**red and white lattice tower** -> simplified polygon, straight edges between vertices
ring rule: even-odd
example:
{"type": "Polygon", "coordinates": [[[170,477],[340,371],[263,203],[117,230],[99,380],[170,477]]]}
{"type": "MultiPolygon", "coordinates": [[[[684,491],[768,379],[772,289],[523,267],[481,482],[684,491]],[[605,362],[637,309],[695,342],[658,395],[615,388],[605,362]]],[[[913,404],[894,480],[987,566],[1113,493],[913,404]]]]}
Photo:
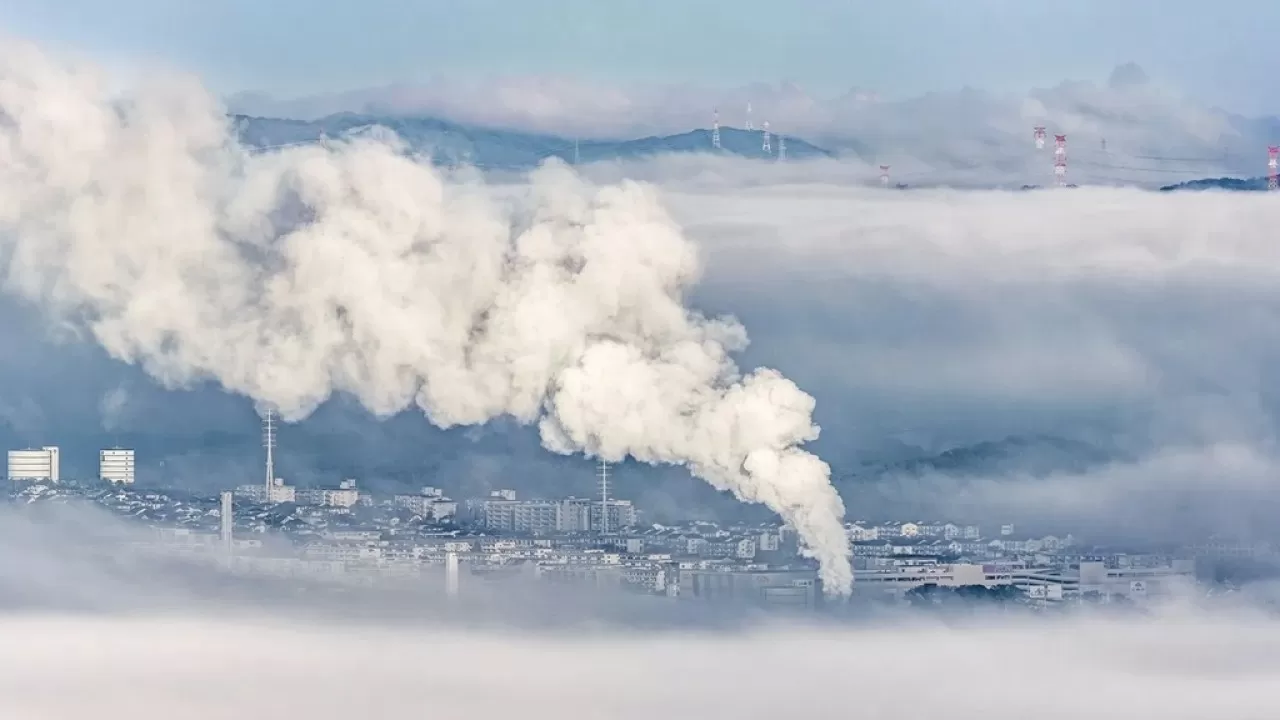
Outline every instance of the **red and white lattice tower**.
{"type": "Polygon", "coordinates": [[[889,175],[890,165],[879,165],[880,173],[880,181],[883,186],[888,186],[889,182],[889,175]]]}
{"type": "Polygon", "coordinates": [[[713,111],[712,143],[713,149],[717,150],[721,149],[721,144],[720,127],[718,117],[718,109],[713,111]]]}
{"type": "Polygon", "coordinates": [[[1046,138],[1046,128],[1043,126],[1036,126],[1034,129],[1034,133],[1035,147],[1042,150],[1045,146],[1046,138]]]}
{"type": "Polygon", "coordinates": [[[1280,157],[1280,147],[1276,146],[1268,146],[1268,191],[1275,191],[1280,188],[1280,178],[1277,171],[1277,158],[1280,157]]]}
{"type": "Polygon", "coordinates": [[[771,145],[771,136],[769,126],[769,121],[764,121],[762,129],[762,152],[767,155],[772,154],[771,145]]]}
{"type": "Polygon", "coordinates": [[[1058,186],[1066,186],[1066,172],[1067,168],[1066,155],[1066,135],[1055,134],[1054,167],[1054,172],[1058,186]]]}

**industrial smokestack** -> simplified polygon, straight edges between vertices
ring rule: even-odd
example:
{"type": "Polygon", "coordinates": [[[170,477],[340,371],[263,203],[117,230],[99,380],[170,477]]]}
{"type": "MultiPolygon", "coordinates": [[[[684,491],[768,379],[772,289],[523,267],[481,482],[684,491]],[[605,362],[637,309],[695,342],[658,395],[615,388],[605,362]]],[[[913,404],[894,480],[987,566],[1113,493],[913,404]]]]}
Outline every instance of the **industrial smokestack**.
{"type": "Polygon", "coordinates": [[[220,495],[220,538],[225,555],[230,556],[233,551],[233,529],[234,525],[233,504],[233,494],[229,491],[223,491],[220,495]]]}
{"type": "Polygon", "coordinates": [[[213,379],[290,422],[303,418],[336,392],[348,393],[377,415],[388,416],[415,405],[438,427],[481,424],[504,415],[538,427],[544,446],[558,453],[582,453],[616,463],[628,456],[650,464],[677,464],[744,501],[767,504],[799,532],[806,552],[819,559],[826,587],[847,592],[852,581],[841,500],[829,481],[829,467],[801,446],[817,438],[813,398],[773,369],[739,372],[730,355],[746,346],[746,332],[733,318],[707,318],[682,302],[701,272],[697,250],[668,215],[653,190],[638,183],[593,187],[560,163],[532,172],[525,195],[511,203],[474,184],[451,182],[386,140],[331,138],[324,146],[294,147],[254,156],[240,146],[220,105],[194,82],[174,81],[120,98],[101,77],[51,60],[31,45],[5,42],[0,54],[0,240],[9,290],[88,330],[113,357],[138,365],[169,387],[213,379]]]}
{"type": "Polygon", "coordinates": [[[446,558],[446,594],[451,598],[459,596],[459,558],[457,553],[452,551],[447,553],[446,558]]]}

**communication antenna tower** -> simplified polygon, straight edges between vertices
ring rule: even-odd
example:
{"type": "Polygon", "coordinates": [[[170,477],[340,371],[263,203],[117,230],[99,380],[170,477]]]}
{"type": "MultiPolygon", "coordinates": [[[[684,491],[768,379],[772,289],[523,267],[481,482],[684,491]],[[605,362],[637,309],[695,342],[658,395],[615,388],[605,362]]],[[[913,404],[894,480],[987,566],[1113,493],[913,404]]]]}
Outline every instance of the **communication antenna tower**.
{"type": "Polygon", "coordinates": [[[762,151],[766,154],[772,154],[769,125],[768,121],[763,122],[762,135],[762,151]]]}
{"type": "Polygon", "coordinates": [[[1277,159],[1280,154],[1280,146],[1268,146],[1268,191],[1275,191],[1280,188],[1280,177],[1277,173],[1277,159]]]}
{"type": "Polygon", "coordinates": [[[718,108],[713,113],[712,138],[711,136],[712,148],[717,150],[721,149],[721,145],[720,126],[718,116],[718,108]]]}
{"type": "Polygon", "coordinates": [[[1034,133],[1035,147],[1042,150],[1045,146],[1046,136],[1046,128],[1043,126],[1036,126],[1034,129],[1034,133]]]}
{"type": "Polygon", "coordinates": [[[263,424],[263,441],[266,454],[266,484],[267,500],[270,501],[275,476],[274,465],[274,450],[276,446],[276,439],[273,410],[268,409],[265,414],[263,424]]]}
{"type": "Polygon", "coordinates": [[[882,185],[887,187],[889,184],[889,175],[890,165],[884,164],[879,166],[880,172],[880,181],[882,185]]]}
{"type": "Polygon", "coordinates": [[[598,469],[599,473],[599,485],[601,501],[601,517],[600,534],[607,534],[609,531],[609,518],[608,514],[609,504],[609,484],[608,463],[605,459],[601,458],[598,469]]]}
{"type": "Polygon", "coordinates": [[[752,118],[752,107],[750,102],[747,103],[746,111],[745,130],[750,131],[754,129],[752,118]]]}
{"type": "Polygon", "coordinates": [[[1066,172],[1067,168],[1066,157],[1066,135],[1059,134],[1055,134],[1054,169],[1057,185],[1061,187],[1066,185],[1066,172]]]}

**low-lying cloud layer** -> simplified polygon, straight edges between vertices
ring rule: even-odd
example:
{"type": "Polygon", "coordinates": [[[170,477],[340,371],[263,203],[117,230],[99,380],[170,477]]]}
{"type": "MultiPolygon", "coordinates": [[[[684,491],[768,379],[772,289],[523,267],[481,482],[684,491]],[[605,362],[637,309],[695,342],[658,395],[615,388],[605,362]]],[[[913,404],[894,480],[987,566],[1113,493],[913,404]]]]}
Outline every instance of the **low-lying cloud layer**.
{"type": "Polygon", "coordinates": [[[701,291],[713,306],[736,294],[743,314],[760,327],[749,352],[760,358],[783,352],[802,338],[810,347],[790,365],[802,376],[841,385],[868,400],[883,397],[871,411],[896,431],[925,430],[932,410],[974,408],[975,420],[1014,429],[999,416],[1014,415],[1022,427],[1036,413],[1054,417],[1103,409],[1165,410],[1153,429],[1192,435],[1250,433],[1271,413],[1266,400],[1274,389],[1269,370],[1280,348],[1275,319],[1280,253],[1270,239],[1270,229],[1280,218],[1274,197],[1213,194],[1181,196],[1114,189],[1027,193],[937,191],[901,193],[823,185],[685,190],[672,180],[664,199],[700,243],[708,259],[709,274],[701,291]]]}
{"type": "Polygon", "coordinates": [[[1152,527],[1263,531],[1259,501],[1273,494],[1277,409],[1276,361],[1280,358],[1280,294],[1275,291],[1280,255],[1269,235],[1280,218],[1274,197],[1216,194],[1185,196],[1116,190],[1021,193],[939,191],[887,192],[819,183],[764,187],[669,180],[665,200],[705,250],[710,271],[699,296],[712,309],[736,297],[736,311],[753,329],[752,361],[778,363],[823,399],[817,414],[827,431],[819,445],[843,472],[858,472],[859,459],[893,458],[895,441],[930,452],[1018,435],[1068,438],[1101,450],[1115,462],[1036,478],[1016,475],[962,499],[955,483],[913,480],[912,473],[892,473],[870,507],[856,482],[843,488],[858,497],[851,507],[948,515],[982,509],[984,515],[1059,514],[1064,525],[1086,516],[1105,517],[1137,534],[1152,527]],[[919,500],[925,487],[937,491],[927,506],[890,500],[919,500]]]}
{"type": "Polygon", "coordinates": [[[1141,612],[1118,615],[1082,608],[1066,614],[969,614],[949,617],[885,610],[865,618],[830,616],[735,616],[703,601],[648,598],[648,617],[619,598],[578,586],[559,598],[518,578],[496,582],[489,594],[464,581],[461,602],[448,602],[440,593],[400,594],[393,585],[340,594],[330,604],[316,588],[249,582],[234,592],[213,567],[171,562],[120,545],[147,537],[141,529],[82,508],[37,506],[0,512],[0,633],[0,714],[17,718],[236,718],[287,712],[321,720],[419,713],[486,719],[518,714],[531,718],[778,717],[844,718],[853,713],[882,717],[909,711],[963,718],[1022,718],[1030,706],[1047,718],[1269,718],[1274,677],[1280,666],[1280,622],[1263,608],[1264,595],[1214,601],[1181,593],[1141,612]]]}
{"type": "Polygon", "coordinates": [[[0,619],[6,641],[0,651],[0,706],[9,717],[67,719],[97,715],[138,718],[237,718],[285,712],[319,720],[421,714],[484,719],[519,715],[532,718],[773,717],[796,715],[815,718],[890,717],[905,713],[979,719],[1024,718],[1029,711],[1042,718],[1271,718],[1274,678],[1280,667],[1280,623],[1251,617],[1176,616],[1131,622],[1088,621],[953,628],[930,626],[837,631],[796,629],[767,630],[735,637],[686,635],[537,637],[515,633],[493,634],[281,622],[33,617],[0,619]]]}

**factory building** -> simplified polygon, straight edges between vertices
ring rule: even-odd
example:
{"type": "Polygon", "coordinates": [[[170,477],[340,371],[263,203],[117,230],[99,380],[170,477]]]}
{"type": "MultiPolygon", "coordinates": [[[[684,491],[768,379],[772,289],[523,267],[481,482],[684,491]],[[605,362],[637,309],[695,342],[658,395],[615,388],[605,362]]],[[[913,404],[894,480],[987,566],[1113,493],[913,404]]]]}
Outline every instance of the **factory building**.
{"type": "Polygon", "coordinates": [[[132,485],[135,481],[135,450],[115,448],[100,450],[99,478],[113,484],[132,485]]]}
{"type": "Polygon", "coordinates": [[[814,609],[823,606],[822,584],[815,571],[776,570],[766,571],[742,570],[731,571],[710,569],[680,568],[678,572],[678,598],[690,600],[733,602],[764,606],[814,609]]]}
{"type": "Polygon", "coordinates": [[[8,468],[7,475],[10,480],[33,481],[48,481],[56,483],[60,481],[60,465],[59,448],[55,446],[47,446],[37,449],[12,450],[8,452],[8,468]]]}
{"type": "Polygon", "coordinates": [[[1176,559],[1161,567],[1139,568],[1109,567],[1102,562],[1080,562],[1068,568],[1037,568],[971,564],[935,564],[907,565],[867,571],[857,571],[854,587],[857,595],[870,598],[902,597],[906,592],[925,585],[952,588],[971,586],[997,587],[1013,585],[1033,599],[1051,602],[1092,597],[1104,601],[1120,598],[1135,600],[1171,595],[1194,577],[1194,562],[1176,559]]]}

